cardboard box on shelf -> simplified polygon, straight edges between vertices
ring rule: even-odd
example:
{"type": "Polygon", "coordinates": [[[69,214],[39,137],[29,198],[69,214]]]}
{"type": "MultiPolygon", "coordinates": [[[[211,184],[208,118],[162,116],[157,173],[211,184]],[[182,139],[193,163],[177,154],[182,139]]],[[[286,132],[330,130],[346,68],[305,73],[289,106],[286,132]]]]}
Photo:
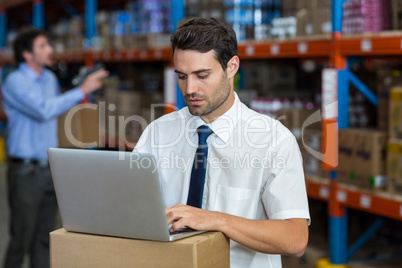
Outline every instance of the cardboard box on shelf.
{"type": "Polygon", "coordinates": [[[388,127],[389,121],[389,109],[390,95],[391,89],[398,86],[402,86],[402,72],[398,70],[391,70],[381,69],[377,71],[377,93],[378,99],[377,118],[377,125],[379,129],[388,131],[389,125],[388,127]]]}
{"type": "Polygon", "coordinates": [[[298,5],[297,0],[282,0],[282,17],[296,16],[295,15],[298,9],[298,5]]]}
{"type": "Polygon", "coordinates": [[[141,34],[137,35],[136,39],[138,48],[146,49],[151,48],[156,48],[165,47],[170,45],[170,38],[171,34],[165,33],[150,33],[148,34],[141,34]]]}
{"type": "Polygon", "coordinates": [[[319,9],[315,10],[312,12],[313,22],[313,34],[326,34],[331,33],[332,29],[331,16],[331,12],[329,8],[325,8],[323,9],[319,9]]]}
{"type": "Polygon", "coordinates": [[[328,9],[328,11],[331,7],[331,0],[317,0],[316,3],[317,7],[316,5],[317,9],[328,9]]]}
{"type": "Polygon", "coordinates": [[[298,36],[302,36],[311,35],[314,33],[313,24],[313,17],[310,15],[312,15],[310,11],[306,9],[301,9],[296,13],[297,25],[296,35],[298,36]]]}
{"type": "MultiPolygon", "coordinates": [[[[303,125],[307,118],[311,116],[315,111],[314,110],[304,109],[281,109],[276,112],[276,114],[275,118],[276,118],[285,126],[292,132],[297,139],[301,138],[302,130],[303,125]]],[[[306,130],[308,129],[319,130],[321,129],[321,124],[317,123],[307,127],[306,130]]]]}
{"type": "Polygon", "coordinates": [[[307,150],[307,147],[321,155],[323,150],[322,145],[322,131],[317,129],[306,129],[303,133],[302,141],[300,145],[303,157],[303,161],[304,171],[306,174],[316,176],[322,178],[329,178],[329,174],[328,171],[323,170],[322,165],[322,161],[318,155],[314,155],[307,150]]]}
{"type": "Polygon", "coordinates": [[[402,87],[400,88],[396,87],[391,90],[390,98],[389,117],[389,137],[391,138],[402,139],[402,87]]]}
{"type": "Polygon", "coordinates": [[[322,1],[320,0],[298,0],[297,3],[298,10],[299,9],[310,9],[308,10],[316,9],[317,7],[317,2],[322,1]]]}
{"type": "Polygon", "coordinates": [[[244,74],[245,88],[257,90],[258,92],[265,93],[276,90],[280,90],[284,91],[289,90],[296,88],[297,72],[297,66],[292,63],[277,61],[278,62],[273,61],[269,62],[265,61],[251,61],[244,64],[244,74]]]}
{"type": "Polygon", "coordinates": [[[60,116],[58,120],[58,130],[59,148],[88,148],[97,147],[99,143],[100,136],[102,135],[101,130],[99,124],[99,110],[94,108],[94,106],[86,105],[82,105],[80,109],[75,110],[75,109],[60,116]]]}
{"type": "Polygon", "coordinates": [[[402,194],[402,140],[392,139],[388,141],[387,154],[387,172],[388,186],[388,190],[393,193],[402,194]]]}
{"type": "Polygon", "coordinates": [[[344,183],[354,185],[358,184],[355,177],[355,173],[356,169],[355,168],[356,150],[355,145],[358,138],[359,133],[357,129],[339,129],[338,147],[339,145],[338,154],[338,172],[337,177],[338,181],[344,183]]]}
{"type": "Polygon", "coordinates": [[[194,267],[200,268],[219,267],[230,267],[229,239],[220,232],[210,232],[172,242],[161,242],[120,238],[95,235],[83,234],[68,232],[64,229],[60,229],[50,233],[50,256],[51,266],[60,268],[67,267],[83,267],[87,268],[96,267],[179,267],[187,268],[194,267]]]}
{"type": "Polygon", "coordinates": [[[402,29],[402,1],[398,0],[391,0],[391,4],[392,20],[392,29],[394,30],[398,30],[402,29]]]}
{"type": "Polygon", "coordinates": [[[387,184],[386,183],[386,147],[387,141],[386,132],[382,131],[368,130],[359,130],[359,137],[356,141],[355,175],[358,185],[365,189],[371,190],[386,189],[387,184]]]}
{"type": "Polygon", "coordinates": [[[142,103],[142,95],[140,92],[130,91],[120,91],[118,92],[117,101],[117,110],[119,115],[126,116],[138,115],[141,113],[142,103]]]}

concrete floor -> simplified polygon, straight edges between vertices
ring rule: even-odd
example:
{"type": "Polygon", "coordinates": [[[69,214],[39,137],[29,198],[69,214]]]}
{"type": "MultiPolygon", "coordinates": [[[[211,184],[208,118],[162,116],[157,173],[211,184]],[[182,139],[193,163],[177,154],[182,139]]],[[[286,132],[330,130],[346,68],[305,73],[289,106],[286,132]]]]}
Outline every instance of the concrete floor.
{"type": "MultiPolygon", "coordinates": [[[[2,267],[4,261],[4,257],[9,238],[8,231],[9,211],[7,198],[6,171],[7,167],[5,163],[0,163],[0,267],[2,267]]],[[[28,262],[28,258],[25,258],[23,268],[29,267],[28,262]]],[[[60,219],[59,216],[57,220],[56,229],[61,227],[60,219]]]]}

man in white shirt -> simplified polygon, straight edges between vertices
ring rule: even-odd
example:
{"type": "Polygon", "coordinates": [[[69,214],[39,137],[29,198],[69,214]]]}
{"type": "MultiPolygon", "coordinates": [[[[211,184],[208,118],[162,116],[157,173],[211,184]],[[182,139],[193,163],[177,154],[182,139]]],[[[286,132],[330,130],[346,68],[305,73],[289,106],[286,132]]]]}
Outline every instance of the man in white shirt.
{"type": "Polygon", "coordinates": [[[308,239],[308,226],[310,219],[300,151],[294,137],[289,130],[276,120],[251,110],[241,103],[233,89],[234,77],[239,67],[236,36],[232,28],[225,23],[214,19],[196,18],[181,26],[171,38],[178,84],[188,106],[179,111],[168,114],[150,124],[144,132],[136,146],[135,152],[153,154],[157,160],[168,223],[172,223],[172,231],[184,226],[200,230],[214,230],[224,232],[231,240],[231,267],[281,267],[280,254],[300,256],[304,253],[308,239]]]}

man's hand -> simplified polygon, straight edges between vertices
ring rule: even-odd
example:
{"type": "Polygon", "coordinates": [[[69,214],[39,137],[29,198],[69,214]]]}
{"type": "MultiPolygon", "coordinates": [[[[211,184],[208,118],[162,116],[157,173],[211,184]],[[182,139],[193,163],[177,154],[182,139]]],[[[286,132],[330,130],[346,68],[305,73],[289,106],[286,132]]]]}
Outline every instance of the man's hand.
{"type": "Polygon", "coordinates": [[[249,248],[259,252],[270,254],[282,254],[300,257],[304,253],[308,240],[308,219],[294,218],[283,220],[252,220],[223,213],[214,211],[205,210],[181,204],[179,204],[165,210],[168,224],[173,223],[171,231],[175,231],[181,227],[186,226],[196,230],[209,231],[218,231],[222,232],[232,240],[249,248]]]}
{"type": "Polygon", "coordinates": [[[95,91],[101,87],[102,85],[101,79],[102,79],[108,76],[109,74],[109,72],[103,69],[101,69],[87,76],[83,83],[79,86],[82,91],[85,95],[87,95],[95,91]]]}
{"type": "Polygon", "coordinates": [[[221,213],[213,211],[209,211],[182,204],[178,204],[170,208],[165,209],[166,214],[168,223],[169,224],[173,223],[171,231],[175,231],[180,228],[184,226],[197,230],[204,231],[214,230],[219,231],[220,222],[223,221],[224,215],[221,213]]]}

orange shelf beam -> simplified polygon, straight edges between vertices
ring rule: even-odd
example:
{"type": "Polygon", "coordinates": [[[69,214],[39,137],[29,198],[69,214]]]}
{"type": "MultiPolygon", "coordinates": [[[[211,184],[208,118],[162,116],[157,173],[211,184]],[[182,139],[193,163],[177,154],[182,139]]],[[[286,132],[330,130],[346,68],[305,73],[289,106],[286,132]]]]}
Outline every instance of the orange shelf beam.
{"type": "Polygon", "coordinates": [[[56,53],[53,55],[53,59],[56,61],[77,62],[83,62],[84,60],[84,52],[80,51],[75,52],[71,51],[70,52],[56,53]]]}
{"type": "Polygon", "coordinates": [[[12,64],[14,61],[13,57],[10,55],[1,55],[0,53],[0,66],[10,64],[12,64]]]}
{"type": "Polygon", "coordinates": [[[23,4],[28,3],[33,1],[31,0],[5,0],[0,3],[0,7],[5,9],[10,8],[23,4]]]}
{"type": "Polygon", "coordinates": [[[330,40],[299,40],[297,41],[277,41],[259,42],[239,43],[239,57],[245,59],[275,58],[297,58],[320,57],[330,57],[330,47],[331,43],[330,40]]]}
{"type": "Polygon", "coordinates": [[[309,197],[320,200],[324,201],[328,201],[329,199],[330,193],[329,180],[323,181],[318,181],[316,178],[306,177],[306,183],[307,193],[309,197]]]}
{"type": "Polygon", "coordinates": [[[170,47],[162,47],[164,48],[146,49],[137,49],[117,51],[93,51],[89,52],[91,55],[94,61],[117,62],[128,61],[132,62],[141,61],[167,61],[172,60],[172,52],[170,47]]]}
{"type": "MultiPolygon", "coordinates": [[[[386,193],[376,193],[359,191],[340,185],[335,191],[336,200],[341,204],[347,207],[365,211],[370,213],[395,219],[402,220],[402,198],[397,199],[393,195],[386,193]]],[[[330,192],[332,189],[329,184],[329,180],[319,180],[313,177],[306,177],[306,184],[308,196],[312,198],[327,201],[329,200],[330,192]]]]}
{"type": "Polygon", "coordinates": [[[388,55],[402,55],[402,35],[396,36],[362,36],[354,38],[355,37],[345,37],[340,40],[340,49],[342,54],[346,56],[365,56],[388,55]]]}

